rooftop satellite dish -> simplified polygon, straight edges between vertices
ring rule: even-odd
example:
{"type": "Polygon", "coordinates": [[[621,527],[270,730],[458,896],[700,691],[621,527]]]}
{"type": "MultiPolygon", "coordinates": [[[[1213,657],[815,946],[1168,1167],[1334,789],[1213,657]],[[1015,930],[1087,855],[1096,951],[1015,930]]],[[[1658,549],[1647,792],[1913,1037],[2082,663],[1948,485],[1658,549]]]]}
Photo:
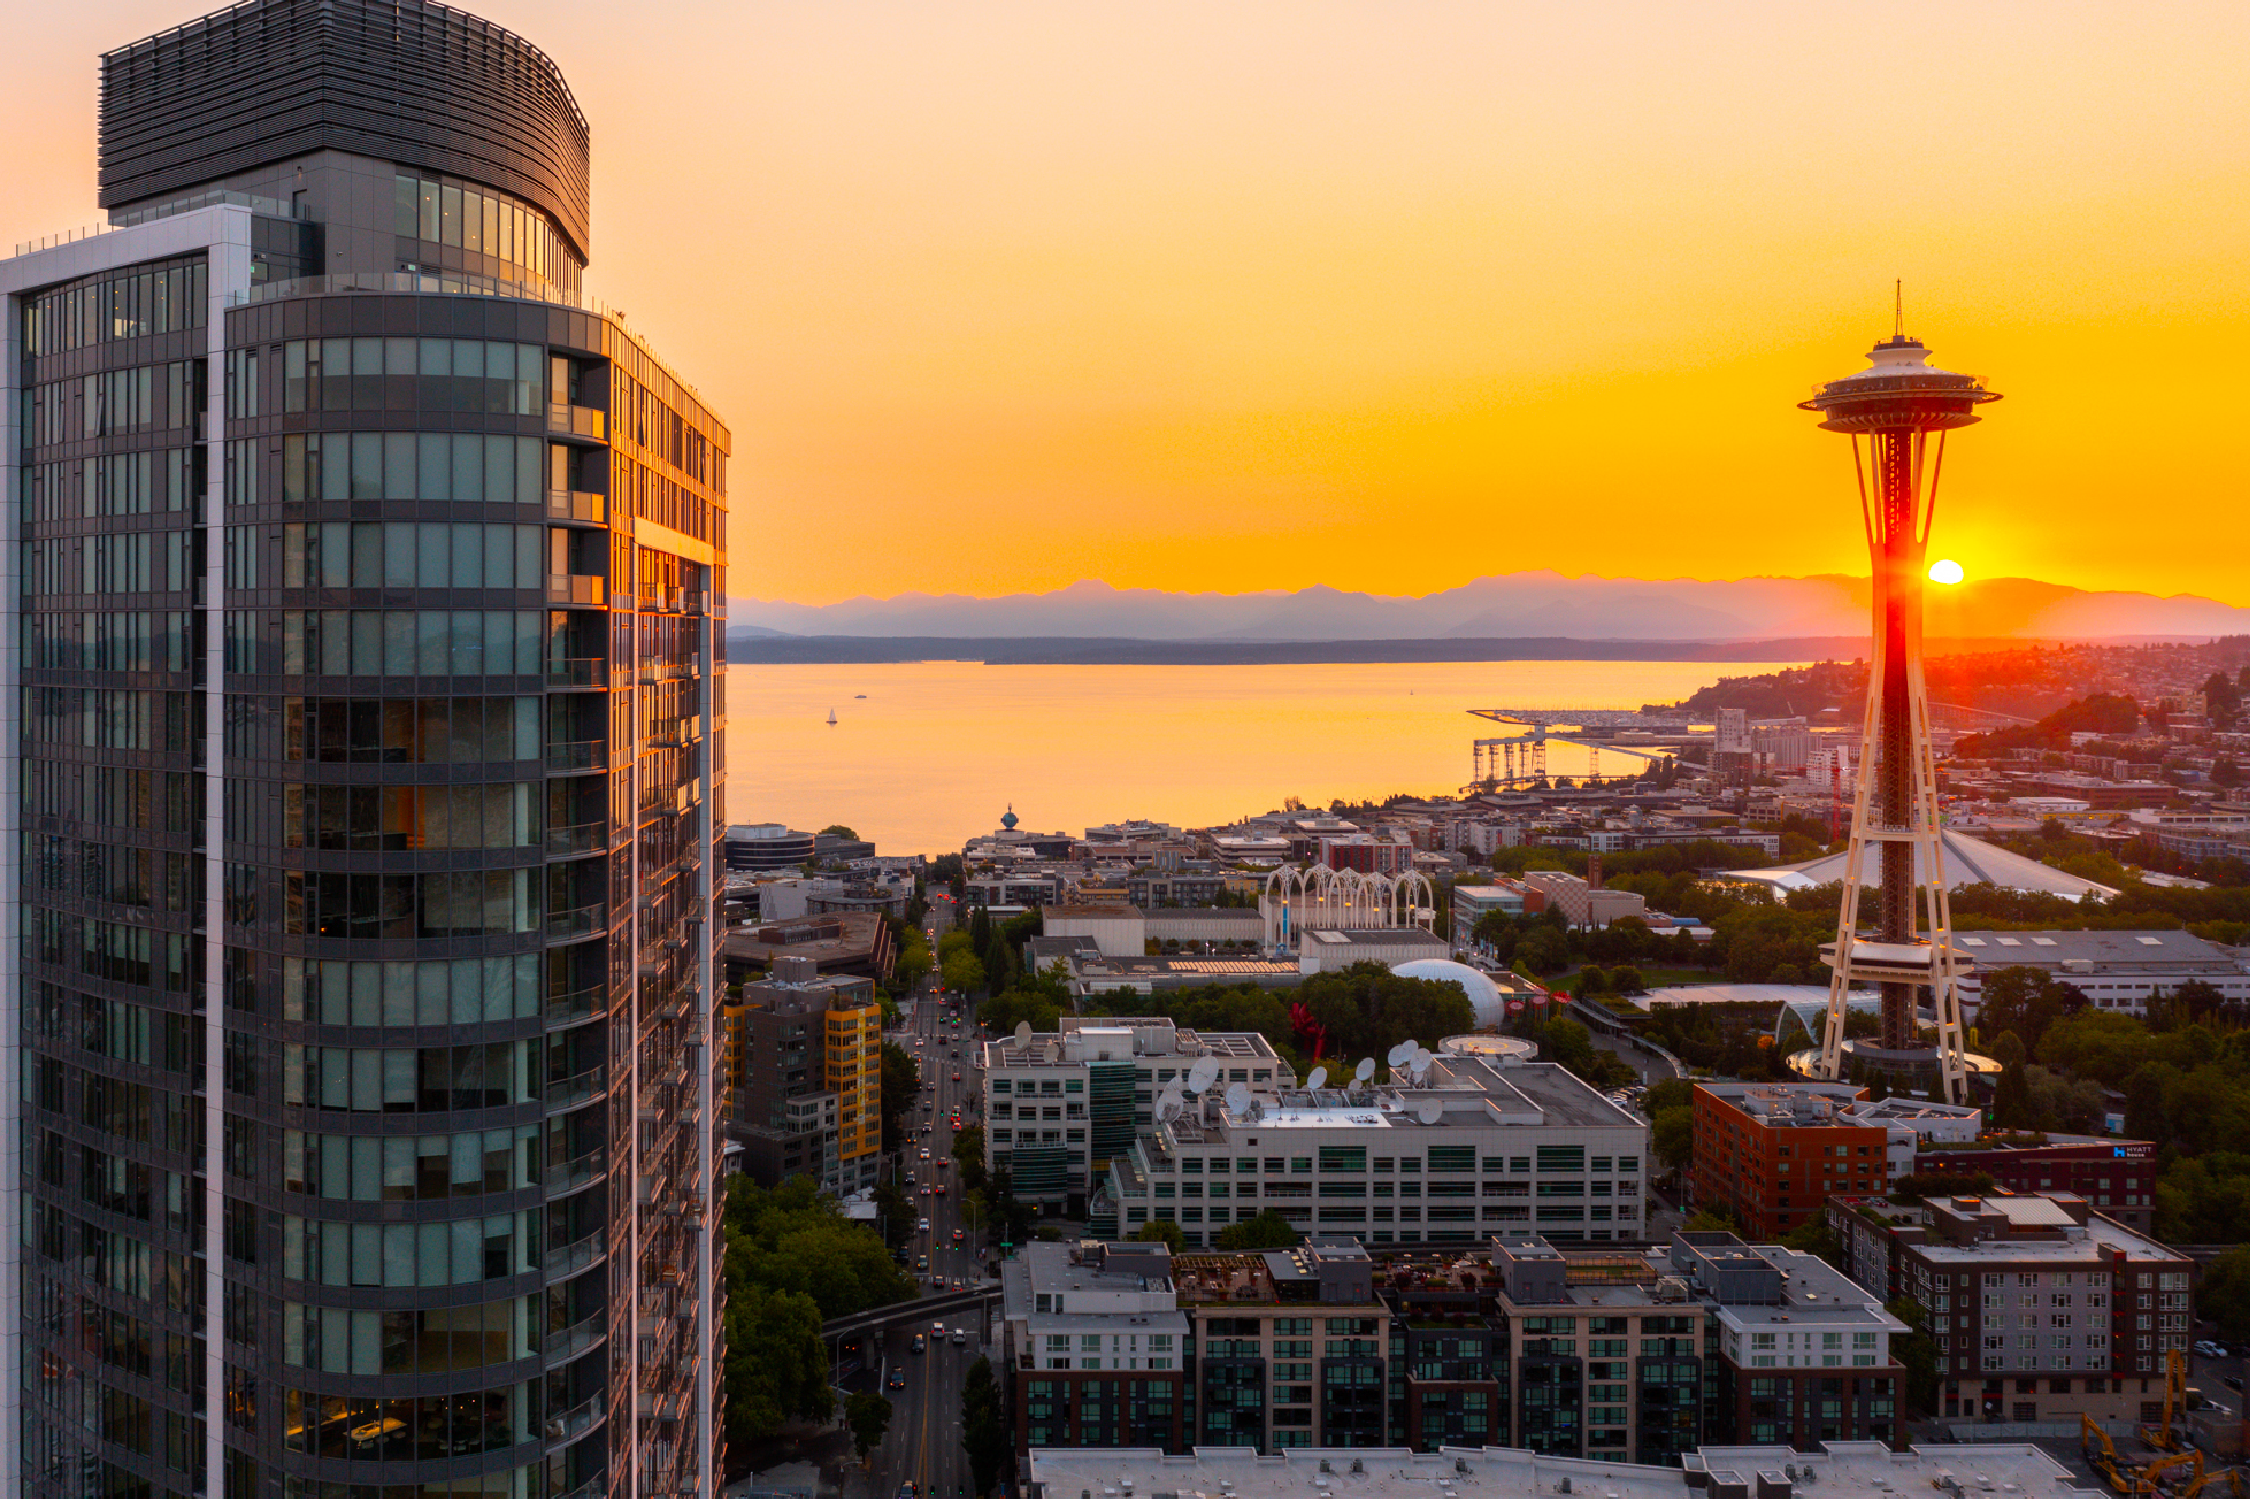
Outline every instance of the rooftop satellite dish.
{"type": "Polygon", "coordinates": [[[1019,1021],[1014,1031],[1015,1040],[1020,1045],[1028,1045],[1034,1033],[1031,1025],[1028,1020],[1019,1021]]]}
{"type": "Polygon", "coordinates": [[[1417,1110],[1417,1117],[1423,1125],[1435,1125],[1443,1118],[1444,1106],[1441,1100],[1435,1099],[1423,1100],[1417,1110]]]}
{"type": "Polygon", "coordinates": [[[1165,1086],[1157,1101],[1157,1113],[1160,1121],[1168,1121],[1178,1115],[1183,1105],[1183,1096],[1179,1085],[1175,1083],[1165,1086]]]}
{"type": "Polygon", "coordinates": [[[1358,1084],[1365,1085],[1372,1077],[1377,1067],[1372,1057],[1362,1058],[1355,1069],[1354,1079],[1358,1084]]]}
{"type": "Polygon", "coordinates": [[[1388,1063],[1394,1067],[1401,1065],[1418,1050],[1418,1043],[1408,1039],[1393,1046],[1387,1055],[1388,1063]]]}
{"type": "Polygon", "coordinates": [[[1194,1063],[1189,1070],[1186,1082],[1187,1090],[1199,1094],[1206,1091],[1217,1076],[1220,1070],[1217,1062],[1209,1058],[1203,1058],[1194,1063]]]}
{"type": "Polygon", "coordinates": [[[1318,1091],[1327,1082],[1328,1072],[1326,1066],[1316,1066],[1307,1080],[1306,1087],[1308,1091],[1318,1091]]]}
{"type": "Polygon", "coordinates": [[[1246,1111],[1251,1101],[1252,1095],[1246,1084],[1237,1082],[1229,1085],[1225,1094],[1225,1103],[1228,1110],[1239,1115],[1246,1111]]]}

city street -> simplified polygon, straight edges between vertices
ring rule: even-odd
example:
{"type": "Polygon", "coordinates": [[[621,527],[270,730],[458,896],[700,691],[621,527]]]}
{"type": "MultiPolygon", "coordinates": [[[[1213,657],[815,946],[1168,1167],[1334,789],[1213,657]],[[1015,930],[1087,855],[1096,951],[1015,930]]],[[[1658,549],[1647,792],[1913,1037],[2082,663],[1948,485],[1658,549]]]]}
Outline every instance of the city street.
{"type": "MultiPolygon", "coordinates": [[[[987,1315],[981,1313],[945,1318],[941,1337],[935,1318],[898,1327],[888,1334],[873,1360],[894,1410],[889,1431],[873,1454],[873,1470],[847,1487],[851,1498],[895,1499],[911,1481],[921,1493],[951,1499],[967,1493],[971,1475],[960,1442],[960,1396],[970,1366],[987,1352],[987,1315]],[[924,1338],[924,1352],[912,1351],[916,1334],[924,1338]],[[965,1333],[961,1344],[953,1340],[957,1326],[965,1333]],[[903,1388],[890,1387],[894,1376],[903,1378],[903,1388]]],[[[949,1118],[958,1105],[963,1127],[976,1122],[977,1107],[971,1020],[947,1026],[945,1009],[932,992],[912,1003],[902,1031],[890,1037],[916,1057],[924,1085],[920,1101],[907,1117],[909,1138],[899,1164],[903,1188],[930,1226],[910,1237],[910,1267],[927,1255],[927,1268],[917,1270],[925,1297],[934,1293],[941,1278],[946,1290],[992,1284],[972,1247],[954,1242],[957,1230],[967,1239],[958,1168],[951,1155],[955,1134],[949,1118]]]]}

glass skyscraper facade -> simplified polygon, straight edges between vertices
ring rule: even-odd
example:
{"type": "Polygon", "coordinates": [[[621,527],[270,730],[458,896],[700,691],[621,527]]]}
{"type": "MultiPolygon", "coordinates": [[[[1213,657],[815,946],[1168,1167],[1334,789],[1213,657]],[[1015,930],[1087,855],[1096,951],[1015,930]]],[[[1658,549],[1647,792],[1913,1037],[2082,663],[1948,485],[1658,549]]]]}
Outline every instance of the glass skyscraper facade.
{"type": "Polygon", "coordinates": [[[100,184],[110,232],[24,248],[0,265],[8,634],[0,672],[0,878],[18,898],[0,910],[0,1144],[18,1172],[0,1194],[0,1498],[423,1499],[703,1496],[717,1489],[712,852],[720,809],[727,428],[618,317],[585,300],[590,134],[557,69],[522,38],[427,0],[252,0],[104,57],[100,184]]]}

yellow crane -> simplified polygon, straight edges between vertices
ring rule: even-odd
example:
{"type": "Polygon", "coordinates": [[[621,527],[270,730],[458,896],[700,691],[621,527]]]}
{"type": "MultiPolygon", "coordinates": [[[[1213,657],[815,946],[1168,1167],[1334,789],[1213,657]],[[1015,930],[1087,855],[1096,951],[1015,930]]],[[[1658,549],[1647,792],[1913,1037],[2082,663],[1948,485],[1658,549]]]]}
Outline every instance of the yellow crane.
{"type": "Polygon", "coordinates": [[[2144,1441],[2160,1450],[2171,1452],[2184,1445],[2173,1429],[2175,1412],[2184,1415],[2187,1369],[2186,1357],[2182,1350],[2175,1348],[2167,1352],[2161,1423],[2154,1427],[2142,1426],[2140,1433],[2144,1441]]]}
{"type": "MultiPolygon", "coordinates": [[[[2184,1465],[2189,1469],[2187,1486],[2176,1499],[2192,1499],[2219,1475],[2206,1472],[2202,1451],[2193,1448],[2167,1453],[2140,1467],[2129,1464],[2120,1457],[2106,1432],[2088,1415],[2081,1414],[2081,1445],[2088,1462],[2115,1493],[2140,1499],[2157,1494],[2160,1481],[2169,1472],[2184,1465]]],[[[2241,1494],[2240,1479],[2233,1477],[2236,1496],[2241,1494]]]]}

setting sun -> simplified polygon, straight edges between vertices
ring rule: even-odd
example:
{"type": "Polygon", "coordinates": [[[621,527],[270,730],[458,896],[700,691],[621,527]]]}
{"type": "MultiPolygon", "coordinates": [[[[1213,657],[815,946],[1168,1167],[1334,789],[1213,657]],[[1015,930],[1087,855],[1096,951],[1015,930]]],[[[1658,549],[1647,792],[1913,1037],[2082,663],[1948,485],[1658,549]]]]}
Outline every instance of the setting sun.
{"type": "Polygon", "coordinates": [[[1949,559],[1942,559],[1931,565],[1928,571],[1929,580],[1942,584],[1953,585],[1962,582],[1965,577],[1965,570],[1959,562],[1949,559]]]}

